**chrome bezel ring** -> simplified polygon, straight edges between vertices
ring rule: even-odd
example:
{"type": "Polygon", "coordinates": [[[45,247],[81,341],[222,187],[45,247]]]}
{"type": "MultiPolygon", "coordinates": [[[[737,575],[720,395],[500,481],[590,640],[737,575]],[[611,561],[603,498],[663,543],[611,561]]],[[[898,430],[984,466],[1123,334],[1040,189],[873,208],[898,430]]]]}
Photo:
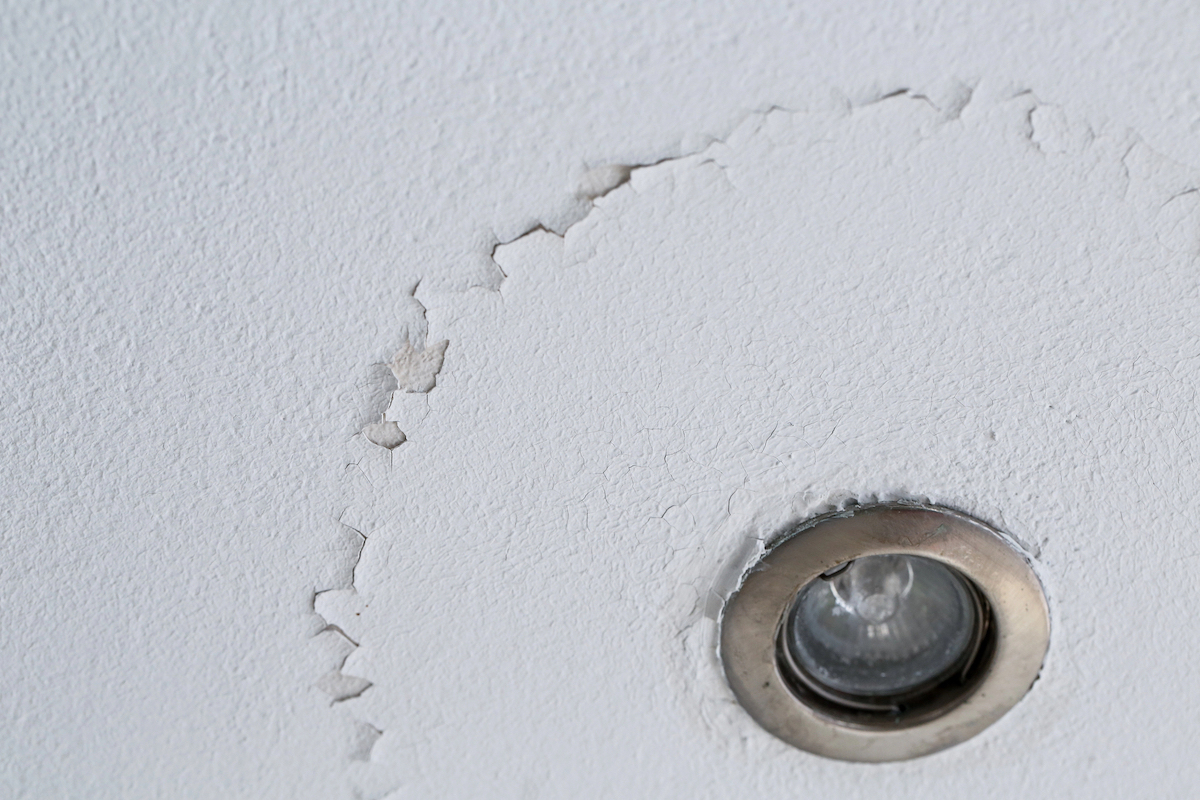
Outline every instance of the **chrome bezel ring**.
{"type": "Polygon", "coordinates": [[[928,505],[896,502],[850,508],[814,518],[784,530],[749,571],[725,605],[720,624],[720,655],[728,682],[740,703],[764,729],[791,745],[816,754],[849,761],[876,762],[909,759],[942,750],[974,736],[1000,718],[1028,692],[1038,675],[1049,644],[1049,615],[1044,592],[1027,559],[995,529],[958,511],[928,505]],[[797,677],[779,643],[787,615],[800,589],[826,572],[852,559],[882,554],[903,554],[929,558],[950,566],[970,581],[986,608],[987,630],[982,650],[955,684],[943,686],[912,706],[897,707],[886,713],[847,707],[811,691],[797,677]]]}

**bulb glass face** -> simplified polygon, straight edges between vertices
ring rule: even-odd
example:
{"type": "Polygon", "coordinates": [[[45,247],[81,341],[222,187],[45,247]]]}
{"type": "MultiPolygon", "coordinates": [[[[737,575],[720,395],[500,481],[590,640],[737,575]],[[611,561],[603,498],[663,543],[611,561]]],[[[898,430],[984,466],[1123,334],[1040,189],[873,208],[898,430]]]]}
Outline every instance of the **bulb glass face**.
{"type": "Polygon", "coordinates": [[[977,628],[981,623],[971,587],[956,570],[930,558],[900,555],[875,555],[857,559],[827,572],[801,589],[788,616],[785,641],[793,661],[818,683],[838,693],[863,698],[884,698],[898,696],[944,679],[963,666],[975,644],[977,628]]]}

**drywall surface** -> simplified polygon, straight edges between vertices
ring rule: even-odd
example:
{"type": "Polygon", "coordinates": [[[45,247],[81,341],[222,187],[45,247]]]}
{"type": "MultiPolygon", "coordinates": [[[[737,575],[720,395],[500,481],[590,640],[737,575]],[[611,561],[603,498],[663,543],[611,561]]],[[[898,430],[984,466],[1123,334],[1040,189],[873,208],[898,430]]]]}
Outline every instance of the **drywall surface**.
{"type": "Polygon", "coordinates": [[[182,3],[152,6],[86,1],[5,5],[0,13],[0,426],[0,542],[0,797],[271,798],[606,795],[746,796],[747,787],[840,787],[846,796],[947,785],[1061,795],[1175,793],[1196,780],[1186,763],[1164,766],[1195,729],[1180,713],[1196,701],[1180,672],[1195,638],[1177,633],[1194,584],[1194,420],[1181,388],[1193,384],[1190,169],[1200,148],[1200,16],[1194,3],[894,3],[665,3],[564,8],[554,3],[182,3]],[[919,763],[854,771],[778,749],[737,714],[706,659],[711,582],[751,550],[746,535],[849,494],[905,492],[954,501],[1009,530],[1037,551],[1055,608],[1056,640],[1044,685],[984,740],[919,763]],[[1144,720],[1114,753],[1114,729],[1087,716],[1122,699],[1144,720]],[[1115,683],[1144,664],[1155,673],[1130,693],[1115,683]],[[876,100],[905,87],[929,99],[876,100]],[[830,134],[829,154],[804,135],[830,134]],[[975,220],[989,208],[1013,219],[975,220]]]}

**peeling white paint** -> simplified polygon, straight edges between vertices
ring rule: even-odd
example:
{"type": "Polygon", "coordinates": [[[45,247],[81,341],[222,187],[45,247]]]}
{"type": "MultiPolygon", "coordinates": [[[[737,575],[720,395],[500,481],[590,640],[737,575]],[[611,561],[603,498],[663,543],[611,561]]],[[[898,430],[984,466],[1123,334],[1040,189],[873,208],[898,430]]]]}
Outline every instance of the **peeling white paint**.
{"type": "Polygon", "coordinates": [[[577,196],[592,201],[602,196],[629,181],[632,171],[632,166],[620,164],[609,164],[600,166],[590,170],[581,177],[576,192],[577,196]]]}
{"type": "Polygon", "coordinates": [[[407,437],[394,421],[387,420],[371,424],[364,427],[363,434],[369,441],[386,449],[394,449],[407,441],[407,437]]]}
{"type": "MultiPolygon", "coordinates": [[[[1176,260],[1197,252],[1195,181],[1156,152],[1187,162],[1200,150],[1200,11],[1192,0],[1138,3],[881,2],[592,5],[343,2],[179,3],[130,9],[107,0],[12,5],[1,13],[5,89],[0,96],[0,314],[2,445],[0,668],[0,798],[287,798],[444,796],[445,781],[495,774],[483,796],[546,796],[600,770],[635,716],[681,747],[674,767],[650,743],[581,793],[670,797],[710,774],[702,795],[743,796],[779,785],[773,760],[743,784],[726,745],[754,767],[764,746],[705,691],[705,620],[690,615],[718,604],[726,576],[774,523],[865,488],[815,484],[797,497],[764,497],[752,480],[799,437],[836,446],[848,429],[825,420],[755,432],[736,469],[695,449],[639,445],[682,426],[670,409],[628,394],[606,423],[563,435],[561,419],[532,427],[556,391],[561,349],[577,325],[608,311],[590,354],[614,341],[628,348],[577,370],[607,379],[562,416],[575,419],[624,383],[658,380],[646,354],[659,331],[629,341],[640,264],[647,282],[674,263],[701,264],[713,242],[671,239],[745,172],[722,149],[768,164],[776,158],[742,122],[772,108],[861,119],[860,108],[906,87],[949,133],[983,106],[1027,92],[1062,107],[1015,121],[1037,160],[988,189],[1003,196],[1056,164],[1091,157],[1106,176],[1112,153],[1080,142],[1079,129],[1111,144],[1128,127],[1141,132],[1116,169],[1129,263],[1150,273],[1122,294],[1129,311],[1164,283],[1155,261],[1137,261],[1150,239],[1176,260]],[[439,668],[451,677],[468,658],[448,648],[438,625],[466,620],[504,642],[450,628],[481,671],[476,719],[495,720],[492,739],[447,769],[446,758],[474,732],[448,687],[402,694],[439,668]],[[648,697],[624,664],[543,662],[524,632],[548,642],[627,647],[663,690],[648,697]],[[451,340],[433,392],[402,392],[389,364],[399,347],[451,340]],[[541,329],[563,287],[557,247],[587,272],[607,268],[572,319],[541,329]],[[547,631],[525,622],[569,580],[606,602],[619,591],[620,635],[592,624],[607,606],[571,596],[547,631]],[[671,215],[639,230],[635,189],[671,199],[671,215]],[[321,680],[336,673],[376,684],[332,706],[321,680]],[[629,683],[616,704],[577,698],[590,679],[629,683]],[[403,576],[386,603],[405,612],[385,621],[372,579],[403,576]],[[494,759],[523,734],[541,762],[494,759]],[[524,586],[529,614],[490,597],[507,585],[524,586]],[[591,548],[572,546],[636,513],[644,516],[591,548]],[[717,501],[695,489],[716,477],[739,485],[717,501]],[[623,267],[610,259],[622,241],[642,246],[623,267]],[[471,450],[509,454],[502,474],[471,450]],[[553,720],[530,733],[524,704],[553,720]],[[436,308],[432,338],[417,294],[436,308]],[[454,501],[462,512],[446,520],[434,507],[454,501]],[[460,577],[448,604],[436,591],[460,577]],[[696,541],[715,514],[726,521],[696,541]]],[[[1193,422],[1166,384],[1191,382],[1191,353],[1159,309],[1091,338],[1129,349],[1109,372],[1090,376],[1072,360],[1078,393],[1025,411],[1032,421],[1053,415],[1084,433],[1011,463],[1010,482],[1028,487],[1056,459],[1128,501],[1127,528],[1155,542],[1164,534],[1141,514],[1148,498],[1173,513],[1182,498],[1141,440],[1185,448],[1193,422]],[[1142,469],[1135,486],[1120,483],[1104,447],[1142,469]]],[[[1179,610],[1129,543],[1089,517],[1073,529],[1088,539],[1070,559],[1035,512],[1044,487],[978,509],[1041,551],[1058,598],[1081,573],[1100,589],[1158,597],[1162,607],[1133,641],[1155,638],[1179,610]]],[[[1036,740],[1072,776],[1086,757],[1098,766],[1078,785],[993,769],[997,785],[1026,796],[1131,794],[1112,773],[1128,766],[1169,796],[1190,773],[1160,767],[1172,750],[1143,758],[1174,708],[1113,758],[1099,725],[1076,738],[1081,700],[1048,693],[1063,721],[1036,740]]],[[[1063,310],[1011,333],[1013,358],[994,361],[1044,395],[1059,379],[1027,345],[1053,327],[1070,343],[1093,296],[1080,290],[1063,310]]],[[[989,768],[1009,752],[996,743],[984,755],[871,772],[844,795],[879,787],[914,795],[938,773],[989,768]]],[[[1083,688],[1094,687],[1113,628],[1087,608],[1057,622],[1092,634],[1090,649],[1056,667],[1083,688]]],[[[1100,215],[1059,227],[1098,274],[1111,254],[1100,215]]],[[[940,431],[940,454],[1013,447],[1013,431],[1000,427],[956,438],[940,431]]],[[[687,274],[646,318],[686,315],[709,276],[687,274]]],[[[992,275],[991,293],[1017,274],[1053,296],[1057,260],[992,275]]],[[[729,382],[743,388],[789,364],[753,361],[729,382]]],[[[787,793],[834,778],[805,762],[787,793]]],[[[1105,208],[1112,185],[1098,178],[1080,208],[1105,208]]],[[[1163,681],[1138,690],[1152,712],[1172,686],[1163,681]]],[[[1169,563],[1193,569],[1191,540],[1180,537],[1169,563]]],[[[859,142],[868,153],[894,138],[883,128],[859,142]]],[[[814,352],[833,352],[844,340],[828,330],[814,352]]],[[[924,281],[943,278],[942,260],[929,260],[924,281]]],[[[926,408],[946,400],[931,381],[926,408]]],[[[692,387],[703,398],[726,376],[692,387]]],[[[763,352],[734,336],[737,352],[763,352]]],[[[731,347],[709,341],[711,360],[731,347]]]]}
{"type": "Polygon", "coordinates": [[[331,696],[333,702],[339,702],[353,698],[358,697],[372,685],[370,681],[360,677],[345,674],[340,670],[333,670],[321,678],[317,683],[317,688],[331,696]]]}
{"type": "MultiPolygon", "coordinates": [[[[1174,635],[1191,617],[1158,586],[1124,590],[1190,546],[1200,462],[1195,446],[1200,288],[1197,253],[1163,247],[1161,212],[1200,172],[1161,157],[1123,130],[1092,131],[1024,92],[1008,97],[983,85],[951,114],[920,92],[901,93],[849,111],[761,113],[698,153],[636,170],[560,236],[540,227],[493,252],[506,277],[499,293],[425,295],[430,329],[457,342],[421,425],[422,448],[385,477],[372,502],[391,511],[364,547],[354,586],[371,604],[353,619],[358,673],[377,682],[352,708],[388,734],[412,739],[420,769],[399,769],[397,783],[422,795],[520,794],[530,784],[547,796],[688,796],[723,787],[765,795],[882,796],[888,793],[984,797],[1137,794],[1152,773],[1161,792],[1178,794],[1200,780],[1188,758],[1189,708],[1200,701],[1174,635]],[[1002,527],[1029,550],[1050,592],[1055,629],[1050,656],[1036,690],[1001,722],[971,742],[930,758],[869,771],[790,750],[758,729],[733,702],[716,661],[714,618],[743,570],[780,526],[851,500],[921,499],[957,507],[1002,527]],[[1132,743],[1125,732],[1148,713],[1163,724],[1132,743]],[[470,758],[492,764],[489,771],[453,769],[470,758]],[[1135,668],[1147,682],[1124,683],[1135,668]]],[[[1166,227],[1200,232],[1200,216],[1180,213],[1166,227]]],[[[1177,563],[1179,578],[1200,567],[1177,563]]]]}
{"type": "Polygon", "coordinates": [[[437,373],[441,370],[448,341],[444,340],[432,345],[418,349],[406,342],[394,355],[389,366],[396,379],[399,390],[409,393],[427,393],[435,386],[437,373]]]}

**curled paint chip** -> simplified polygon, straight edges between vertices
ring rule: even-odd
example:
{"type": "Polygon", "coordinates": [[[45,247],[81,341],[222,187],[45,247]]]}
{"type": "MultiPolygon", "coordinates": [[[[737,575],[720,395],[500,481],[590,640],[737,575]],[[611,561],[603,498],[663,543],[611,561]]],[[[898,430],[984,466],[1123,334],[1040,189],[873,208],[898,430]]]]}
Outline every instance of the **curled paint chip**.
{"type": "Polygon", "coordinates": [[[382,735],[382,731],[368,723],[356,720],[355,725],[354,738],[351,744],[349,756],[352,761],[370,762],[371,758],[371,752],[375,744],[382,735]]]}
{"type": "Polygon", "coordinates": [[[317,688],[329,695],[334,703],[360,696],[365,691],[372,686],[372,682],[362,677],[343,674],[339,668],[328,673],[317,682],[317,688]]]}
{"type": "Polygon", "coordinates": [[[590,170],[581,177],[577,186],[576,195],[581,198],[592,200],[602,196],[629,181],[632,173],[632,167],[624,164],[608,164],[590,170]]]}

